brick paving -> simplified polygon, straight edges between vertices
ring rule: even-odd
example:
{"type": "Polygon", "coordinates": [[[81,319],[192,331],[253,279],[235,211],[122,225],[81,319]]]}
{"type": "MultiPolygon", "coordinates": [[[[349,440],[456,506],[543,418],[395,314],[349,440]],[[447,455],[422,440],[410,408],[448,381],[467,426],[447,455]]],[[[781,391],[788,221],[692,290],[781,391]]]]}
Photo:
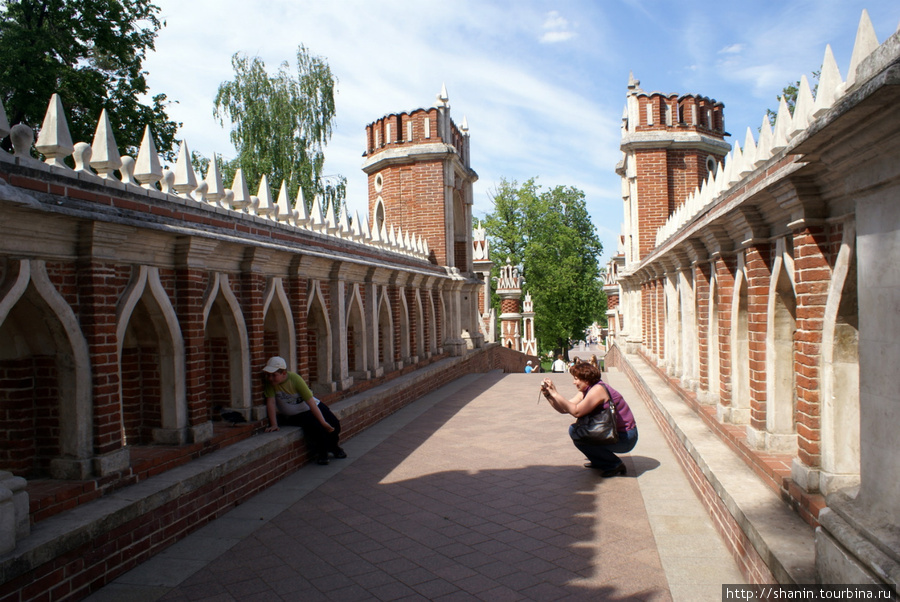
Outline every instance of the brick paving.
{"type": "MultiPolygon", "coordinates": [[[[88,602],[115,600],[220,601],[241,600],[653,600],[719,600],[720,584],[742,580],[641,402],[631,401],[642,436],[633,454],[624,456],[629,475],[607,479],[582,466],[584,458],[571,444],[566,431],[573,418],[554,412],[545,401],[538,401],[538,383],[544,375],[495,373],[468,376],[397,413],[345,443],[350,457],[325,467],[310,465],[94,594],[88,602]]],[[[563,395],[575,394],[569,376],[553,375],[563,395]]],[[[609,374],[610,380],[628,399],[630,386],[622,375],[609,374]]]]}
{"type": "MultiPolygon", "coordinates": [[[[161,600],[458,600],[671,599],[637,483],[635,478],[603,479],[582,465],[583,458],[570,444],[565,430],[571,419],[537,403],[537,375],[490,374],[450,396],[366,453],[207,566],[164,595],[161,600]]],[[[302,471],[312,471],[323,467],[309,466],[302,471]]]]}

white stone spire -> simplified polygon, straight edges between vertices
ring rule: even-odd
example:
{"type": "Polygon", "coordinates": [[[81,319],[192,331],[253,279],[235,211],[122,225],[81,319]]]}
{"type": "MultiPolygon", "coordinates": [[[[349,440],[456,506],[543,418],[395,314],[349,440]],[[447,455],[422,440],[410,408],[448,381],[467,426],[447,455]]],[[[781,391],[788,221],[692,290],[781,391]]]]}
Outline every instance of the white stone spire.
{"type": "Polygon", "coordinates": [[[69,169],[62,160],[73,153],[74,147],[65,116],[63,106],[58,94],[54,93],[51,98],[41,129],[36,142],[35,147],[39,152],[46,156],[45,163],[52,166],[69,169]]]}
{"type": "Polygon", "coordinates": [[[92,144],[92,157],[90,163],[102,179],[111,179],[113,172],[121,167],[122,162],[107,111],[103,109],[99,118],[92,144]]]}
{"type": "Polygon", "coordinates": [[[150,189],[155,189],[155,183],[161,180],[163,176],[158,154],[149,126],[145,126],[144,134],[140,149],[134,167],[134,176],[139,183],[145,188],[150,189]]]}

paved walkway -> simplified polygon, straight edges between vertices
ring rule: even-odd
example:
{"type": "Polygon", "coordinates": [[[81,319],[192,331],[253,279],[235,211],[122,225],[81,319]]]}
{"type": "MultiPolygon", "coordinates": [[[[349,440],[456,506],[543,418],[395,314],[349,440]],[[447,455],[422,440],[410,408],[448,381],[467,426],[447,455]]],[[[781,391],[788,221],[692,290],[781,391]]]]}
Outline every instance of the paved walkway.
{"type": "MultiPolygon", "coordinates": [[[[490,373],[463,378],[423,398],[344,444],[350,458],[306,467],[123,576],[89,598],[92,602],[158,600],[573,600],[721,600],[721,584],[744,581],[654,423],[624,376],[614,371],[604,376],[631,401],[641,437],[633,453],[625,457],[629,475],[604,480],[581,464],[584,460],[565,434],[572,417],[553,412],[538,396],[539,375],[490,373]]],[[[563,394],[575,394],[569,376],[555,378],[563,394]]]]}

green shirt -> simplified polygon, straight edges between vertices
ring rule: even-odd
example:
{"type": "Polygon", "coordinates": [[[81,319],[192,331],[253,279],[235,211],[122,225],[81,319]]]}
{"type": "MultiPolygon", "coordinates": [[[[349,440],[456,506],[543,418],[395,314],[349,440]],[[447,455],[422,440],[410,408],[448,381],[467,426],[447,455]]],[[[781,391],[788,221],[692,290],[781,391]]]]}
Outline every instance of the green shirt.
{"type": "Polygon", "coordinates": [[[278,413],[285,415],[293,415],[308,411],[310,409],[306,402],[315,397],[303,379],[297,373],[287,372],[287,379],[275,386],[270,380],[266,382],[264,393],[266,398],[275,398],[278,413]]]}

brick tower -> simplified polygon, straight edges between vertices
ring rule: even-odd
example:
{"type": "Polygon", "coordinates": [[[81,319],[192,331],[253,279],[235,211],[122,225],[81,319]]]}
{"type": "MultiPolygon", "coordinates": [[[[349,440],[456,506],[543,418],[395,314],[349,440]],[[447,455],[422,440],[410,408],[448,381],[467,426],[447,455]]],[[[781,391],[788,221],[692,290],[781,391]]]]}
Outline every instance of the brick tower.
{"type": "Polygon", "coordinates": [[[470,166],[468,129],[465,118],[460,128],[452,121],[446,88],[442,88],[434,107],[382,117],[366,127],[367,143],[363,170],[368,176],[368,191],[370,228],[388,233],[393,228],[427,241],[434,264],[457,268],[464,273],[472,272],[472,184],[479,178],[470,166]]]}
{"type": "Polygon", "coordinates": [[[511,265],[511,261],[508,257],[506,264],[500,267],[500,274],[497,284],[497,293],[500,297],[501,309],[500,321],[501,331],[501,345],[517,351],[522,351],[520,324],[522,323],[521,303],[523,279],[519,274],[518,267],[511,265]]]}
{"type": "Polygon", "coordinates": [[[616,168],[623,181],[622,189],[625,206],[625,266],[644,258],[654,248],[657,231],[694,190],[716,171],[731,148],[725,139],[723,104],[705,97],[692,95],[664,95],[657,92],[645,93],[632,75],[629,79],[626,108],[623,116],[621,148],[624,158],[616,168]]]}

